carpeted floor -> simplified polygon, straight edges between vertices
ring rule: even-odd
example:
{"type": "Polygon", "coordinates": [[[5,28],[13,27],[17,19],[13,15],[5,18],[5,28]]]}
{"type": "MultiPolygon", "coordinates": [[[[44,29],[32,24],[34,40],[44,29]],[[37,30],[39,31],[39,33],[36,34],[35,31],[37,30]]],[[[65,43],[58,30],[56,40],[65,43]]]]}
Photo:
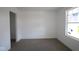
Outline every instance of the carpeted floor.
{"type": "Polygon", "coordinates": [[[12,51],[71,51],[69,48],[64,45],[59,41],[56,39],[23,39],[18,42],[13,44],[13,47],[9,50],[12,51]]]}

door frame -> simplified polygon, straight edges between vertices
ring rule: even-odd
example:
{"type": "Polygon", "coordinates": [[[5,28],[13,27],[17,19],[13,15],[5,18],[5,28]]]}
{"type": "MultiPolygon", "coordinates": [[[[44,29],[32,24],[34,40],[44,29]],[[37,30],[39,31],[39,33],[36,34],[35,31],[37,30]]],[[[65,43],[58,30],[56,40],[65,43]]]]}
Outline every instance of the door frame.
{"type": "Polygon", "coordinates": [[[14,41],[16,42],[17,41],[16,38],[17,40],[16,28],[16,13],[12,11],[9,11],[9,17],[10,21],[9,19],[10,23],[10,38],[11,48],[12,46],[12,42],[11,38],[12,40],[11,35],[11,18],[10,17],[12,16],[10,16],[12,12],[15,16],[15,22],[14,20],[15,26],[15,37],[14,41]]]}

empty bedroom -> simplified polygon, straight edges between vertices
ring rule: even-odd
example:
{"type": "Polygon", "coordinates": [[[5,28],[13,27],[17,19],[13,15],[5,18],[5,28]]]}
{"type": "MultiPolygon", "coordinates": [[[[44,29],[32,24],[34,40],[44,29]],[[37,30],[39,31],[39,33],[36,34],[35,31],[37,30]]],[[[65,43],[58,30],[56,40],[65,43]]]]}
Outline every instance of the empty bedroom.
{"type": "Polygon", "coordinates": [[[0,51],[78,51],[79,49],[79,36],[78,38],[79,34],[79,8],[75,7],[74,8],[72,7],[0,7],[0,51]]]}

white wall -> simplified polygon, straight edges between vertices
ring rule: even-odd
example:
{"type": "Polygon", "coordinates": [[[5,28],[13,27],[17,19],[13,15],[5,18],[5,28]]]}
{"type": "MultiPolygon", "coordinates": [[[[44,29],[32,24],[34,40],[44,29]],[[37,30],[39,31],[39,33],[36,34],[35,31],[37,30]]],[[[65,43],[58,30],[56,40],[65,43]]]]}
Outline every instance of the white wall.
{"type": "Polygon", "coordinates": [[[22,22],[21,15],[19,11],[17,11],[17,15],[16,24],[16,34],[17,40],[18,42],[21,38],[22,40],[22,22]]]}
{"type": "Polygon", "coordinates": [[[56,13],[56,17],[57,15],[56,20],[57,24],[56,28],[57,30],[56,31],[56,35],[58,39],[66,45],[73,50],[79,50],[79,39],[69,38],[71,37],[65,36],[65,10],[70,9],[68,8],[61,8],[57,10],[56,13]]]}
{"type": "MultiPolygon", "coordinates": [[[[16,13],[16,16],[17,14],[17,9],[13,7],[14,8],[5,7],[1,8],[3,7],[0,7],[0,52],[1,50],[5,50],[5,51],[10,49],[11,48],[10,35],[10,19],[9,12],[11,11],[15,13],[16,13]]],[[[19,39],[19,35],[18,31],[19,27],[18,29],[19,25],[18,21],[19,23],[18,19],[16,19],[17,25],[17,30],[16,28],[17,32],[16,35],[17,33],[17,41],[19,39]]],[[[17,16],[17,17],[18,17],[19,16],[17,16]]]]}
{"type": "Polygon", "coordinates": [[[7,8],[0,8],[0,50],[8,50],[10,47],[10,27],[9,24],[10,26],[9,19],[9,12],[7,8]]]}
{"type": "Polygon", "coordinates": [[[55,26],[56,28],[55,23],[55,17],[54,12],[50,11],[34,10],[36,11],[32,10],[34,11],[30,10],[32,11],[23,11],[19,12],[20,14],[19,13],[19,18],[21,25],[20,24],[21,28],[21,35],[22,35],[21,39],[27,39],[40,38],[56,38],[56,34],[55,31],[56,33],[55,29],[56,31],[55,26]],[[21,22],[22,22],[22,23],[21,24],[21,22]]]}

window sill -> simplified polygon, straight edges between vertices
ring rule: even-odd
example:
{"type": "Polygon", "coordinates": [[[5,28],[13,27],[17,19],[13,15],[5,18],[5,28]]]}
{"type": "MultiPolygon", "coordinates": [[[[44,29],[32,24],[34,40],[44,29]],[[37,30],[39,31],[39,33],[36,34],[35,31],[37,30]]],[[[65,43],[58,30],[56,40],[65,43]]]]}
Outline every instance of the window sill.
{"type": "Polygon", "coordinates": [[[77,38],[73,36],[69,35],[65,35],[65,37],[68,37],[75,40],[79,41],[79,38],[77,38]]]}

